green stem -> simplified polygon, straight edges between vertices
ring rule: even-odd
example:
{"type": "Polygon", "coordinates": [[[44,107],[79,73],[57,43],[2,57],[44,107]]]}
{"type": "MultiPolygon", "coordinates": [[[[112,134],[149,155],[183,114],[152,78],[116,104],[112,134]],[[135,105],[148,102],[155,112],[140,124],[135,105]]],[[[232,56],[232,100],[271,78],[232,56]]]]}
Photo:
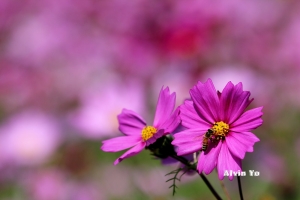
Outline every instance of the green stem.
{"type": "MultiPolygon", "coordinates": [[[[198,173],[199,175],[203,180],[207,186],[213,194],[217,200],[222,200],[222,199],[218,194],[211,184],[210,183],[206,177],[203,173],[198,173]]],[[[195,165],[192,165],[184,158],[176,155],[172,155],[171,157],[179,161],[191,169],[195,170],[196,172],[197,170],[196,168],[195,165]]]]}
{"type": "Polygon", "coordinates": [[[160,138],[156,141],[156,142],[148,146],[147,149],[149,149],[153,154],[159,158],[165,158],[169,157],[169,156],[187,166],[188,168],[193,170],[196,171],[203,180],[207,186],[213,194],[217,200],[222,200],[220,196],[218,194],[205,176],[201,173],[199,174],[196,168],[196,164],[192,164],[185,158],[177,155],[175,151],[174,147],[171,143],[173,139],[172,137],[165,136],[160,138]]]}

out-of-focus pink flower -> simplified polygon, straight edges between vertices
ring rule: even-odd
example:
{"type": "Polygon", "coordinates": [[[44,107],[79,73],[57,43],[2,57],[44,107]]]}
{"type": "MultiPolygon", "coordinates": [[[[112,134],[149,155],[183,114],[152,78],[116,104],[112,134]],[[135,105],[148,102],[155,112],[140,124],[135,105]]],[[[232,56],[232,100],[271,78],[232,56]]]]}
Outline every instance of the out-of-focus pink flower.
{"type": "Polygon", "coordinates": [[[38,111],[28,110],[29,111],[24,111],[13,116],[9,119],[3,123],[0,129],[0,151],[3,157],[4,156],[6,160],[22,165],[35,165],[40,164],[46,161],[54,152],[58,146],[62,138],[57,122],[51,117],[45,114],[38,111]]]}
{"type": "Polygon", "coordinates": [[[49,170],[44,170],[40,171],[32,172],[28,174],[24,175],[22,182],[25,189],[30,197],[31,198],[35,200],[63,200],[67,198],[67,194],[68,184],[66,175],[60,171],[58,170],[53,169],[49,170]]]}
{"type": "Polygon", "coordinates": [[[9,113],[11,112],[15,112],[25,107],[53,108],[53,105],[64,102],[65,99],[63,95],[59,95],[60,92],[68,96],[66,91],[61,92],[56,85],[64,82],[60,79],[55,77],[53,71],[49,72],[48,70],[45,71],[34,68],[26,67],[24,65],[20,66],[17,62],[10,62],[5,60],[0,63],[1,66],[0,71],[0,100],[3,105],[5,111],[9,113]]]}
{"type": "MultiPolygon", "coordinates": [[[[252,152],[254,143],[260,140],[250,131],[256,128],[262,124],[262,117],[261,107],[252,109],[244,112],[253,99],[249,101],[250,92],[242,90],[242,83],[234,85],[230,82],[226,85],[222,92],[217,92],[211,80],[209,79],[204,83],[198,82],[190,91],[192,101],[187,100],[180,108],[180,116],[182,120],[182,125],[190,129],[181,132],[174,135],[174,139],[172,143],[178,147],[177,151],[178,155],[183,155],[196,152],[202,149],[197,166],[197,170],[201,173],[210,174],[216,166],[218,170],[219,179],[223,179],[225,171],[231,170],[237,172],[241,169],[241,161],[244,157],[246,152],[252,152]],[[204,135],[208,138],[208,148],[203,150],[203,143],[204,135]],[[213,134],[207,137],[206,133],[209,129],[213,134]]],[[[232,180],[233,176],[229,175],[229,179],[232,180]]]]}
{"type": "Polygon", "coordinates": [[[9,35],[5,45],[5,56],[10,59],[15,60],[21,65],[33,66],[40,68],[51,66],[66,65],[75,60],[78,62],[90,60],[103,55],[103,51],[105,44],[101,38],[105,37],[102,33],[102,29],[97,29],[97,19],[99,10],[96,11],[98,4],[91,1],[79,2],[71,2],[68,0],[61,0],[59,7],[57,4],[47,0],[38,3],[28,0],[23,5],[11,3],[7,3],[5,11],[10,10],[6,14],[8,19],[12,18],[14,23],[4,33],[9,35]]]}
{"type": "Polygon", "coordinates": [[[254,159],[253,165],[256,170],[260,172],[260,178],[265,181],[273,182],[278,183],[282,183],[288,180],[289,172],[286,163],[285,158],[282,157],[274,152],[272,148],[269,144],[266,144],[262,146],[262,147],[258,149],[258,153],[254,155],[253,159],[254,159]],[[270,170],[270,166],[272,166],[272,170],[270,170]]]}
{"type": "Polygon", "coordinates": [[[123,150],[132,147],[132,148],[119,157],[114,163],[116,165],[124,159],[135,155],[142,151],[145,147],[150,145],[154,143],[157,139],[174,131],[177,126],[179,125],[180,121],[178,114],[179,114],[179,109],[176,109],[174,113],[173,110],[175,105],[176,97],[175,93],[170,94],[169,88],[162,89],[159,95],[154,121],[152,126],[147,126],[146,122],[136,113],[130,110],[124,109],[120,115],[118,115],[119,125],[119,129],[125,136],[123,136],[103,141],[102,150],[108,152],[115,152],[123,150]]]}
{"type": "Polygon", "coordinates": [[[173,89],[176,93],[176,105],[181,105],[184,100],[188,98],[189,93],[188,92],[189,89],[192,85],[193,81],[188,72],[184,71],[181,67],[180,68],[170,70],[166,69],[160,69],[158,74],[157,74],[153,80],[153,89],[156,94],[159,91],[155,88],[159,88],[162,85],[166,85],[173,89]]]}
{"type": "Polygon", "coordinates": [[[292,15],[293,18],[289,21],[287,27],[283,30],[284,32],[278,37],[282,37],[280,39],[280,43],[279,48],[277,48],[275,52],[276,54],[271,56],[277,60],[275,61],[279,62],[281,64],[286,64],[281,66],[282,69],[286,69],[288,67],[292,69],[295,68],[299,69],[300,63],[300,54],[297,47],[300,45],[300,27],[299,29],[300,18],[299,11],[292,15]]]}
{"type": "Polygon", "coordinates": [[[50,55],[54,56],[55,50],[60,50],[60,48],[66,39],[66,32],[62,30],[63,24],[57,24],[57,21],[55,22],[44,16],[38,16],[36,15],[32,17],[27,16],[26,20],[24,20],[22,24],[16,27],[15,28],[12,33],[11,38],[8,43],[7,56],[12,59],[17,59],[25,63],[36,66],[41,67],[45,67],[42,65],[37,65],[44,62],[48,59],[50,55]]]}
{"type": "Polygon", "coordinates": [[[118,133],[118,122],[116,116],[124,107],[143,113],[144,111],[144,94],[142,88],[141,82],[136,82],[124,83],[117,79],[113,77],[108,81],[103,81],[102,84],[103,87],[100,88],[96,86],[88,89],[82,94],[80,107],[74,111],[69,115],[69,120],[72,125],[79,130],[79,134],[87,138],[92,139],[98,139],[104,137],[113,135],[118,133]]]}
{"type": "Polygon", "coordinates": [[[259,0],[250,1],[246,1],[242,3],[237,0],[231,0],[227,2],[218,3],[218,9],[222,9],[224,14],[231,25],[234,24],[231,31],[237,32],[248,35],[254,33],[248,33],[249,29],[253,29],[255,27],[259,27],[263,29],[266,29],[276,24],[280,18],[283,11],[284,7],[283,3],[279,1],[274,2],[270,0],[259,1],[259,0]],[[243,30],[239,27],[245,27],[243,30]],[[262,17],[266,15],[266,13],[268,17],[262,17]],[[264,8],[271,8],[270,10],[264,8]]]}
{"type": "Polygon", "coordinates": [[[177,24],[173,27],[166,27],[169,28],[164,35],[163,43],[163,47],[167,54],[174,56],[172,57],[186,58],[191,57],[197,54],[202,53],[204,49],[205,49],[208,42],[208,32],[209,27],[203,27],[199,24],[188,25],[183,23],[184,24],[177,24]]]}
{"type": "Polygon", "coordinates": [[[143,41],[138,40],[134,38],[126,37],[115,36],[114,38],[109,38],[114,40],[109,44],[108,50],[110,53],[113,65],[118,70],[126,74],[131,75],[135,75],[141,77],[150,77],[155,75],[159,65],[159,55],[155,48],[149,42],[143,41]]]}
{"type": "Polygon", "coordinates": [[[78,200],[92,200],[97,199],[101,200],[104,199],[100,189],[99,189],[97,184],[92,182],[80,181],[76,181],[71,179],[69,176],[58,169],[39,169],[41,170],[31,171],[23,174],[21,182],[29,198],[27,199],[42,200],[63,200],[67,199],[78,200]]]}

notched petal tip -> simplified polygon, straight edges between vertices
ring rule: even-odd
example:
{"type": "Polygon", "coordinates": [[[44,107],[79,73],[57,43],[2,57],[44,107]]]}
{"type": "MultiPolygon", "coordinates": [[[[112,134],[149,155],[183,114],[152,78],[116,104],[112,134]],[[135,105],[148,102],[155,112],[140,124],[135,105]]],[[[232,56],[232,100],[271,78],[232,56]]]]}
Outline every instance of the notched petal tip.
{"type": "Polygon", "coordinates": [[[243,132],[252,130],[262,125],[263,121],[261,117],[262,117],[263,113],[261,110],[262,110],[262,107],[258,107],[249,110],[245,112],[235,121],[231,124],[231,130],[235,132],[243,132]]]}
{"type": "Polygon", "coordinates": [[[190,90],[190,95],[192,100],[194,104],[194,107],[198,115],[205,121],[209,123],[213,123],[219,119],[219,115],[220,103],[219,98],[217,94],[217,92],[210,78],[203,84],[200,82],[196,85],[190,90]]]}
{"type": "Polygon", "coordinates": [[[208,84],[213,84],[213,82],[211,78],[208,78],[206,82],[203,83],[205,84],[210,83],[208,84]]]}
{"type": "Polygon", "coordinates": [[[167,85],[164,89],[164,86],[162,86],[161,91],[163,91],[169,93],[169,91],[170,91],[168,86],[167,85]]]}
{"type": "Polygon", "coordinates": [[[126,135],[139,135],[141,131],[146,125],[146,123],[142,117],[135,112],[131,110],[125,109],[123,109],[121,113],[117,116],[119,124],[119,130],[126,135]]]}
{"type": "Polygon", "coordinates": [[[157,128],[161,128],[159,127],[170,117],[175,106],[176,98],[176,93],[174,92],[171,94],[170,95],[169,87],[166,88],[161,90],[159,95],[155,113],[153,125],[157,128]]]}
{"type": "Polygon", "coordinates": [[[178,127],[181,122],[181,119],[179,115],[180,113],[179,107],[178,106],[171,116],[167,119],[165,121],[163,124],[161,124],[159,128],[161,129],[165,129],[165,132],[166,134],[171,133],[178,127]]]}
{"type": "Polygon", "coordinates": [[[224,90],[228,87],[231,87],[229,88],[234,87],[234,85],[230,80],[225,86],[223,90],[224,90]]]}

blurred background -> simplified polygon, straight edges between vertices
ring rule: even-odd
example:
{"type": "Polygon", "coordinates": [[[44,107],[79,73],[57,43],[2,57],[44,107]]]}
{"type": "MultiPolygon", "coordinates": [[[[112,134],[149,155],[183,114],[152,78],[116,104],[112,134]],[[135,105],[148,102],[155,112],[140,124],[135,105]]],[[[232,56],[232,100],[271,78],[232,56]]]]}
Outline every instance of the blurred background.
{"type": "MultiPolygon", "coordinates": [[[[189,89],[199,81],[205,82],[210,77],[218,90],[222,90],[227,82],[231,81],[235,84],[242,82],[245,90],[249,90],[254,100],[250,107],[264,106],[264,124],[253,132],[262,140],[254,146],[254,153],[247,153],[243,163],[243,171],[253,170],[261,172],[259,177],[242,177],[245,199],[271,200],[276,199],[300,199],[299,185],[300,135],[300,2],[295,0],[247,0],[213,1],[195,0],[184,1],[162,0],[85,0],[39,0],[0,0],[0,200],[59,200],[176,199],[180,200],[197,199],[213,199],[212,195],[198,175],[185,175],[174,198],[165,174],[177,168],[178,164],[163,167],[160,161],[152,158],[146,151],[113,167],[113,161],[124,152],[106,153],[100,151],[101,140],[120,136],[116,115],[124,108],[136,111],[151,123],[161,86],[169,86],[171,91],[177,93],[177,106],[189,97],[189,89]]],[[[237,181],[223,180],[233,200],[238,198],[237,181]]],[[[225,199],[215,171],[208,178],[220,194],[225,199]]]]}

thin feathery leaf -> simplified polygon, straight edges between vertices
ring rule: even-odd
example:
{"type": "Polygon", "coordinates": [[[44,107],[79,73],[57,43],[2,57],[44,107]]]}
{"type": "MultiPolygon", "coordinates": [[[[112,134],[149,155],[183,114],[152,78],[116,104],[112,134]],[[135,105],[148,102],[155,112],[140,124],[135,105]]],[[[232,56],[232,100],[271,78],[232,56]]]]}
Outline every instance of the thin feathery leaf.
{"type": "Polygon", "coordinates": [[[187,169],[180,175],[179,179],[181,180],[182,176],[187,173],[189,169],[187,169]]]}
{"type": "Polygon", "coordinates": [[[178,170],[182,168],[180,168],[175,170],[174,170],[165,175],[166,176],[171,175],[169,174],[174,174],[178,173],[178,170]]]}
{"type": "Polygon", "coordinates": [[[173,184],[168,188],[173,188],[173,196],[175,195],[176,189],[177,188],[179,188],[176,185],[176,181],[180,181],[182,176],[186,173],[186,169],[183,174],[182,173],[178,179],[179,172],[180,173],[183,169],[184,168],[179,168],[175,170],[174,170],[169,173],[164,176],[166,176],[174,174],[174,177],[171,178],[166,181],[166,182],[173,181],[173,184]]]}

